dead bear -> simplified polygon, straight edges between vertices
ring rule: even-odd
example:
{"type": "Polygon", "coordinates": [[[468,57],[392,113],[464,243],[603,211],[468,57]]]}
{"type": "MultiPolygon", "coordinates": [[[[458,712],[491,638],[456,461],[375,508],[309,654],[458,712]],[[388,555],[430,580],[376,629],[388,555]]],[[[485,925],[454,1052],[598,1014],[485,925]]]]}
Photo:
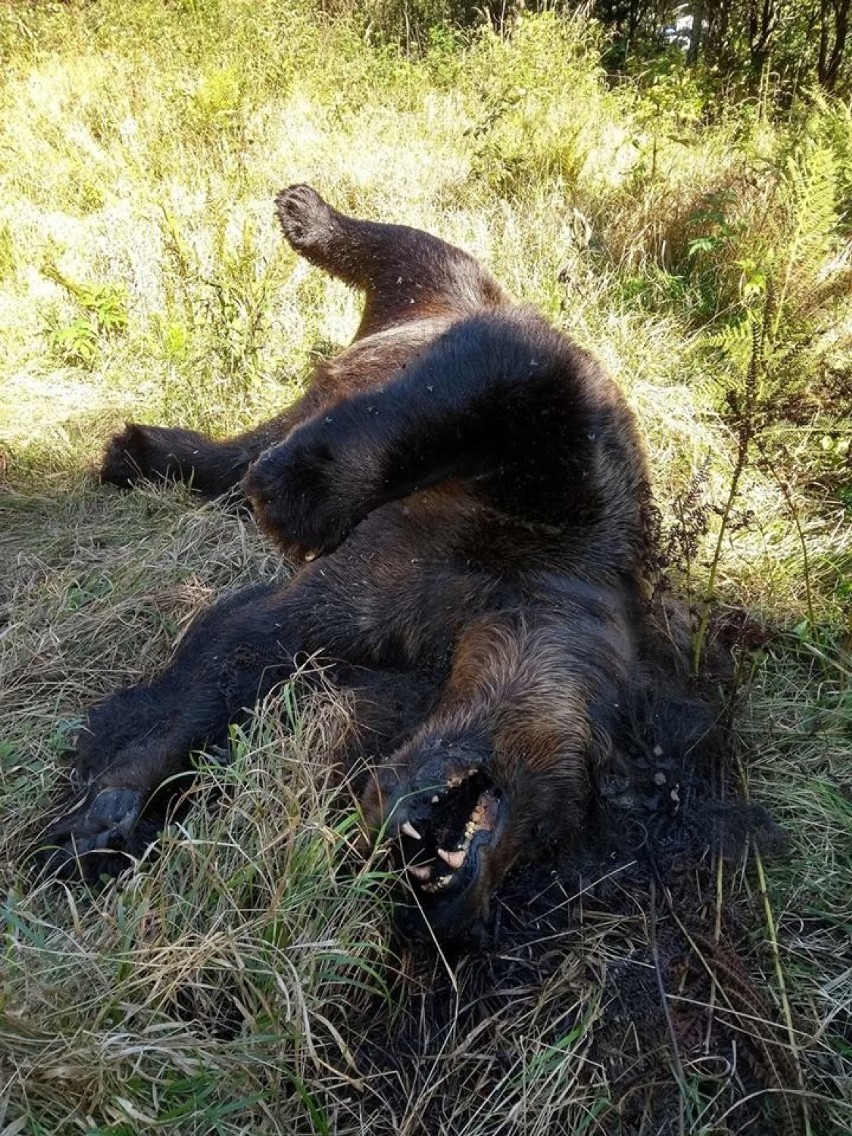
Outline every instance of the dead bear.
{"type": "Polygon", "coordinates": [[[359,797],[366,825],[392,835],[432,929],[446,937],[483,925],[494,890],[515,861],[549,846],[581,841],[598,784],[622,765],[645,715],[659,704],[656,661],[671,648],[656,629],[652,600],[647,469],[633,416],[619,390],[598,364],[528,306],[516,303],[470,255],[422,231],[344,216],[304,184],[280,192],[276,207],[285,238],[307,260],[365,294],[364,312],[355,339],[341,355],[318,366],[306,395],[282,415],[239,437],[218,442],[193,431],[130,425],[108,445],[101,478],[125,487],[140,479],[186,479],[203,494],[218,495],[241,483],[260,525],[300,567],[289,584],[260,585],[227,597],[195,621],[162,676],[116,692],[89,710],[76,755],[80,800],[44,837],[55,870],[93,875],[115,864],[114,851],[136,851],[140,819],[158,785],[188,766],[190,751],[222,741],[230,724],[291,673],[307,654],[323,658],[338,682],[354,691],[361,726],[357,759],[368,766],[359,797]]]}

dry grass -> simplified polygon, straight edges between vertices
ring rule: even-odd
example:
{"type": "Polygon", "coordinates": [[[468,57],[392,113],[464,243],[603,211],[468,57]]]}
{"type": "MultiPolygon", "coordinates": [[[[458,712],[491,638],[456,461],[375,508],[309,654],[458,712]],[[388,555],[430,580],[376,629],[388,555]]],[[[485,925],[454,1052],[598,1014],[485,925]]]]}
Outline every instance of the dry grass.
{"type": "Polygon", "coordinates": [[[409,1134],[843,1132],[850,1126],[852,862],[849,410],[833,393],[850,364],[850,307],[843,266],[837,107],[785,132],[741,118],[708,126],[673,104],[606,89],[595,66],[595,34],[583,25],[530,19],[510,43],[484,35],[465,53],[440,39],[418,62],[366,44],[352,26],[270,4],[114,5],[0,5],[0,339],[0,784],[5,944],[0,1011],[0,1131],[13,1134],[405,1133],[409,1134]],[[679,585],[701,605],[742,424],[729,399],[745,388],[749,359],[737,320],[755,319],[789,278],[783,317],[766,349],[753,425],[756,441],[723,537],[712,602],[718,623],[734,628],[748,611],[733,718],[741,786],[788,828],[790,851],[756,869],[696,853],[665,879],[634,858],[561,864],[510,879],[499,898],[499,932],[492,950],[459,959],[394,941],[390,910],[396,886],[381,850],[365,858],[345,795],[329,784],[322,753],[347,712],[331,695],[313,703],[288,686],[233,740],[234,764],[207,768],[156,851],[101,892],[33,882],[21,851],[56,789],[82,709],[107,690],[155,673],[194,614],[222,591],[285,571],[250,523],[235,513],[152,488],[125,496],[97,487],[87,473],[109,432],[127,416],[230,431],[293,398],[315,354],[345,341],[357,322],[356,298],[282,251],[269,204],[274,190],[292,180],[310,180],[346,209],[424,226],[468,248],[603,360],[627,390],[645,430],[679,585]],[[813,182],[811,198],[765,171],[787,168],[798,130],[824,157],[794,159],[813,182]],[[721,220],[701,220],[707,200],[737,191],[721,220]],[[793,407],[777,394],[788,373],[802,388],[793,407]],[[807,199],[815,233],[796,238],[807,199]]]}

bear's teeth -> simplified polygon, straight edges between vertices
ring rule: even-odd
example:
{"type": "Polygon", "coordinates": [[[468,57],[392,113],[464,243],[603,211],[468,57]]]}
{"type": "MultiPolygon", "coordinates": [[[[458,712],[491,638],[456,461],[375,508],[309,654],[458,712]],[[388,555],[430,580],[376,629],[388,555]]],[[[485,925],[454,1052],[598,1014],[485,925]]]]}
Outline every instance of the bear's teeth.
{"type": "Polygon", "coordinates": [[[422,839],[421,835],[411,823],[410,821],[406,820],[401,827],[401,831],[406,835],[413,839],[419,841],[422,839]]]}
{"type": "Polygon", "coordinates": [[[454,879],[454,875],[447,875],[440,878],[436,881],[428,884],[424,884],[422,890],[428,893],[433,893],[441,890],[449,886],[449,885],[454,879]]]}
{"type": "Polygon", "coordinates": [[[420,866],[412,865],[407,868],[410,875],[411,875],[421,883],[427,883],[431,878],[431,869],[427,866],[420,866]]]}
{"type": "Polygon", "coordinates": [[[449,852],[443,849],[437,848],[437,855],[454,871],[458,870],[463,865],[466,855],[466,850],[463,848],[449,852]]]}

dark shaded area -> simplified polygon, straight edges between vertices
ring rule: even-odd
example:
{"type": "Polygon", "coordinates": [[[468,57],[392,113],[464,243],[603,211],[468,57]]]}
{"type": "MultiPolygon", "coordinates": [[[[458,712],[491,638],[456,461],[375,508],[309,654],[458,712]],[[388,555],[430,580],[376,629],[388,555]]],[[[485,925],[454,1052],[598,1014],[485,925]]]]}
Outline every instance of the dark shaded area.
{"type": "MultiPolygon", "coordinates": [[[[527,1029],[539,1048],[527,1054],[531,1065],[576,1050],[577,1094],[606,1080],[609,1096],[594,1098],[592,1131],[608,1134],[672,1134],[727,1120],[721,1131],[758,1133],[765,1136],[804,1131],[796,1091],[799,1084],[784,1025],[767,991],[755,986],[748,967],[749,930],[755,914],[732,904],[728,887],[753,841],[769,856],[783,849],[786,836],[761,808],[723,799],[731,793],[722,734],[707,733],[698,745],[673,735],[666,753],[637,752],[630,786],[619,802],[599,801],[598,838],[578,848],[558,850],[545,862],[516,869],[501,888],[487,946],[477,953],[439,958],[429,940],[419,939],[409,951],[405,990],[399,989],[406,1012],[390,1024],[384,1014],[351,1025],[357,1070],[420,1134],[448,1133],[477,1116],[488,1093],[517,1104],[523,1079],[520,1063],[527,1029]],[[467,1059],[466,1037],[476,1038],[477,1063],[467,1059]],[[428,1101],[422,1115],[412,1121],[411,1101],[428,1101]],[[442,1095],[429,1089],[440,1077],[442,1095]]],[[[350,1095],[352,1117],[366,1118],[372,1132],[392,1132],[385,1110],[371,1108],[371,1097],[350,1095]]],[[[486,1130],[505,1133],[526,1131],[523,1109],[514,1124],[505,1117],[490,1117],[486,1130]]],[[[564,1114],[565,1125],[576,1122],[576,1094],[564,1114]]],[[[810,1104],[811,1123],[820,1119],[810,1104]]]]}
{"type": "MultiPolygon", "coordinates": [[[[817,84],[827,92],[847,94],[851,80],[848,55],[850,0],[816,0],[809,4],[792,5],[781,0],[691,0],[687,4],[654,0],[596,0],[590,5],[570,0],[489,0],[477,4],[462,0],[390,0],[377,15],[374,5],[357,6],[371,32],[424,54],[447,33],[470,34],[486,20],[506,37],[513,34],[525,13],[551,12],[564,21],[592,15],[606,32],[602,60],[614,81],[625,75],[640,75],[652,82],[680,69],[695,75],[710,90],[724,97],[733,88],[763,99],[770,85],[779,110],[817,84]]],[[[708,98],[706,111],[713,112],[708,98]]]]}

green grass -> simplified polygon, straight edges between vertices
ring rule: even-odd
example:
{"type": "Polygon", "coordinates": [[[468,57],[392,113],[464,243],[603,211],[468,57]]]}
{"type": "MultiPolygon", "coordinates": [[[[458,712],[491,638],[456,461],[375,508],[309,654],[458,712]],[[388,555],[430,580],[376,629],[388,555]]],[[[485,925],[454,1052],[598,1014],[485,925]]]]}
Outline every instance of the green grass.
{"type": "MultiPolygon", "coordinates": [[[[575,900],[576,920],[547,939],[533,975],[514,945],[498,961],[421,959],[390,939],[388,866],[365,852],[321,761],[329,731],[345,728],[346,708],[330,695],[307,706],[288,688],[235,743],[238,760],[186,789],[206,800],[168,831],[163,854],[98,894],[33,884],[20,857],[28,834],[63,777],[63,757],[86,705],[113,687],[154,673],[189,620],[221,590],[285,571],[250,523],[174,491],[120,495],[95,486],[88,473],[110,432],[128,417],[229,433],[277,410],[298,393],[315,357],[347,341],[358,321],[357,299],[285,250],[273,222],[272,194],[290,181],[309,181],[343,209],[427,228],[479,255],[512,290],[599,356],[625,389],[643,423],[676,584],[718,624],[745,622],[735,723],[745,789],[789,829],[789,855],[765,863],[767,903],[755,873],[718,869],[737,926],[741,973],[764,1000],[752,1016],[736,1018],[744,1043],[778,1021],[790,1069],[776,1077],[800,1130],[828,1136],[849,1129],[850,1017],[852,670],[852,430],[848,108],[805,99],[787,122],[756,120],[748,106],[709,107],[684,75],[654,85],[604,84],[595,27],[546,15],[524,20],[511,39],[434,30],[410,58],[341,17],[319,19],[307,3],[105,3],[0,5],[0,601],[0,786],[5,935],[0,1008],[0,1128],[15,1133],[588,1132],[644,1131],[637,1101],[673,1085],[682,1131],[738,1132],[752,1074],[745,1057],[723,1068],[696,1048],[668,1053],[625,1094],[599,1045],[640,1058],[628,1013],[617,1041],[605,1021],[631,952],[670,953],[673,923],[662,905],[658,929],[638,899],[635,917],[614,919],[596,897],[575,900]]],[[[703,999],[715,1014],[740,981],[730,966],[703,999]]],[[[673,989],[667,1001],[681,1029],[688,1006],[673,989]]],[[[693,938],[692,965],[721,962],[693,938]]],[[[702,897],[712,926],[716,899],[702,897]]]]}

